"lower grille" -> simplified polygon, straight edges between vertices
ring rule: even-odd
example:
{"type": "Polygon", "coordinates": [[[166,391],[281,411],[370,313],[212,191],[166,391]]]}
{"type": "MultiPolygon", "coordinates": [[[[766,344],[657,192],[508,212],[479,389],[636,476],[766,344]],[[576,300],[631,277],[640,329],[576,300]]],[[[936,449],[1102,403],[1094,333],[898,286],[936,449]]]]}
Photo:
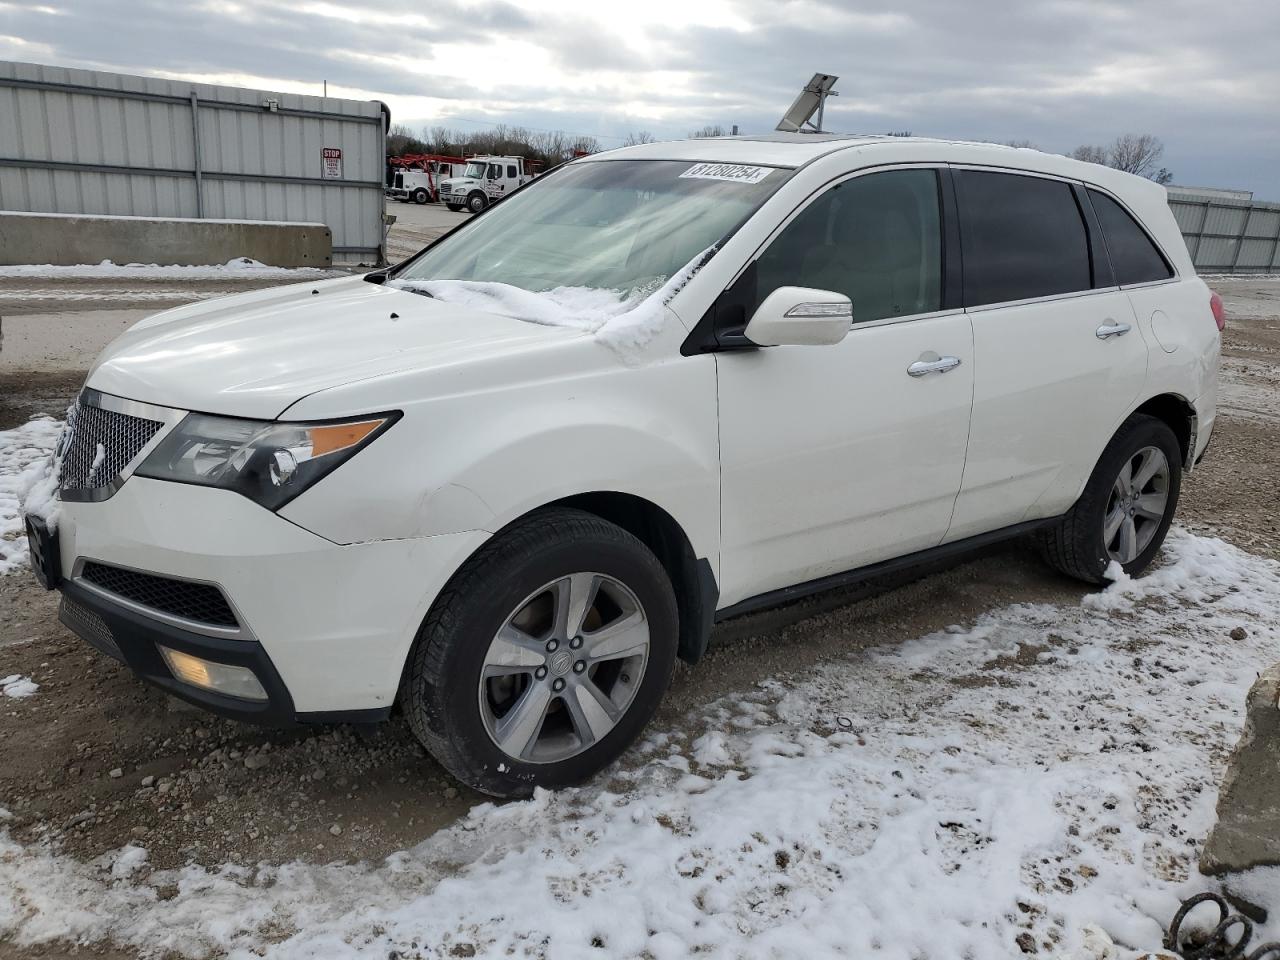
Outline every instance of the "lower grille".
{"type": "Polygon", "coordinates": [[[123,662],[123,657],[110,629],[102,618],[73,599],[64,595],[61,601],[58,618],[77,635],[103,653],[123,662]]]}
{"type": "Polygon", "coordinates": [[[111,593],[145,607],[173,616],[217,627],[237,628],[239,624],[226,598],[218,588],[212,585],[180,580],[107,565],[91,561],[85,563],[81,576],[83,580],[111,593]]]}

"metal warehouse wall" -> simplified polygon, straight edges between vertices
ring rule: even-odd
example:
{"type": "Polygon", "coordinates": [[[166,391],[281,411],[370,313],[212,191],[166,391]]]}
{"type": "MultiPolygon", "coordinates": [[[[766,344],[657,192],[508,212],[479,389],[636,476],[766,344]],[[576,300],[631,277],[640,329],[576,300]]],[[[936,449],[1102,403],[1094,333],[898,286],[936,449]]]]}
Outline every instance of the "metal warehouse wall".
{"type": "Polygon", "coordinates": [[[1204,273],[1257,273],[1280,272],[1280,204],[1254,201],[1247,195],[1232,197],[1224,191],[1200,192],[1186,188],[1169,188],[1168,201],[1197,270],[1204,273]]]}
{"type": "Polygon", "coordinates": [[[335,261],[382,263],[385,253],[383,182],[386,115],[381,103],[288,94],[111,73],[0,61],[0,210],[169,217],[323,222],[332,229],[335,261]]]}

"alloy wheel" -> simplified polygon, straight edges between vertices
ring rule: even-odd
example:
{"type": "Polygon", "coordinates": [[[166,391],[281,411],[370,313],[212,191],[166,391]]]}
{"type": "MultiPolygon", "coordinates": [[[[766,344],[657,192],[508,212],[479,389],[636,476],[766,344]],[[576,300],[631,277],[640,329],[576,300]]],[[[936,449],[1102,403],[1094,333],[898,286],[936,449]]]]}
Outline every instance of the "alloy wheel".
{"type": "Polygon", "coordinates": [[[608,735],[625,714],[641,684],[648,659],[650,643],[649,622],[637,597],[623,582],[602,573],[579,572],[548,582],[521,602],[491,641],[482,666],[478,693],[482,720],[491,739],[510,758],[527,763],[551,763],[565,760],[588,749],[608,735]]]}
{"type": "Polygon", "coordinates": [[[1113,484],[1103,521],[1103,543],[1109,557],[1123,564],[1131,563],[1148,548],[1160,527],[1168,507],[1171,469],[1167,456],[1158,446],[1145,446],[1126,460],[1113,484]]]}

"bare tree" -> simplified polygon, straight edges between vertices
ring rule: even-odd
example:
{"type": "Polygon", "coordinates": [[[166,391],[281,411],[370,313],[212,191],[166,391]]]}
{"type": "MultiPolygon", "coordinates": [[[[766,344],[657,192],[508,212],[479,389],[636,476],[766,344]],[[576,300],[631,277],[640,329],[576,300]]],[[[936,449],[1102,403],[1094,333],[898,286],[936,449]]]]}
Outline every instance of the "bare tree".
{"type": "Polygon", "coordinates": [[[722,125],[717,124],[713,125],[705,125],[700,129],[689,131],[688,138],[709,138],[726,136],[728,132],[722,125]]]}
{"type": "Polygon", "coordinates": [[[1109,164],[1114,168],[1148,178],[1160,183],[1169,183],[1173,176],[1166,168],[1157,166],[1164,153],[1164,145],[1160,139],[1150,134],[1126,134],[1117,138],[1109,149],[1109,164]]]}
{"type": "Polygon", "coordinates": [[[1072,158],[1080,161],[1108,165],[1108,153],[1105,147],[1093,145],[1081,145],[1076,148],[1068,155],[1072,158]]]}
{"type": "Polygon", "coordinates": [[[1039,150],[1039,146],[1035,143],[1027,139],[1013,139],[1015,140],[1004,141],[1004,145],[1014,148],[1021,148],[1039,150]]]}
{"type": "Polygon", "coordinates": [[[884,135],[891,137],[909,138],[913,135],[911,130],[907,130],[903,131],[891,131],[884,135]]]}
{"type": "Polygon", "coordinates": [[[1119,135],[1108,147],[1084,145],[1076,148],[1070,155],[1073,159],[1102,164],[1164,184],[1171,182],[1173,174],[1166,168],[1158,165],[1164,153],[1164,145],[1160,139],[1151,134],[1130,134],[1119,135]]]}
{"type": "Polygon", "coordinates": [[[487,130],[458,129],[437,125],[422,129],[420,138],[404,127],[393,128],[387,138],[388,156],[397,156],[409,153],[428,153],[466,157],[476,155],[522,156],[529,160],[549,166],[557,164],[578,154],[599,152],[600,147],[596,138],[582,135],[570,136],[561,131],[537,131],[522,127],[499,124],[487,130]]]}
{"type": "Polygon", "coordinates": [[[656,138],[648,131],[641,130],[628,133],[624,140],[623,146],[631,146],[656,142],[656,138]]]}
{"type": "Polygon", "coordinates": [[[386,138],[386,148],[388,156],[401,156],[407,154],[423,153],[428,151],[428,146],[423,140],[417,137],[409,127],[403,124],[394,124],[389,131],[386,138]]]}

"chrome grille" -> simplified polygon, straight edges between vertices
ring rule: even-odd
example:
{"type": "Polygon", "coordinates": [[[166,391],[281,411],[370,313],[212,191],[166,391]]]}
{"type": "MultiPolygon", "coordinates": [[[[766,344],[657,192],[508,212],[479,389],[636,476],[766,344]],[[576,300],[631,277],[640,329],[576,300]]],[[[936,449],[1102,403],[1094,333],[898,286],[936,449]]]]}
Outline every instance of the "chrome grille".
{"type": "Polygon", "coordinates": [[[108,493],[122,472],[163,426],[162,422],[105,409],[98,405],[96,391],[85,390],[69,414],[60,477],[60,488],[64,499],[83,498],[87,495],[108,493]]]}

